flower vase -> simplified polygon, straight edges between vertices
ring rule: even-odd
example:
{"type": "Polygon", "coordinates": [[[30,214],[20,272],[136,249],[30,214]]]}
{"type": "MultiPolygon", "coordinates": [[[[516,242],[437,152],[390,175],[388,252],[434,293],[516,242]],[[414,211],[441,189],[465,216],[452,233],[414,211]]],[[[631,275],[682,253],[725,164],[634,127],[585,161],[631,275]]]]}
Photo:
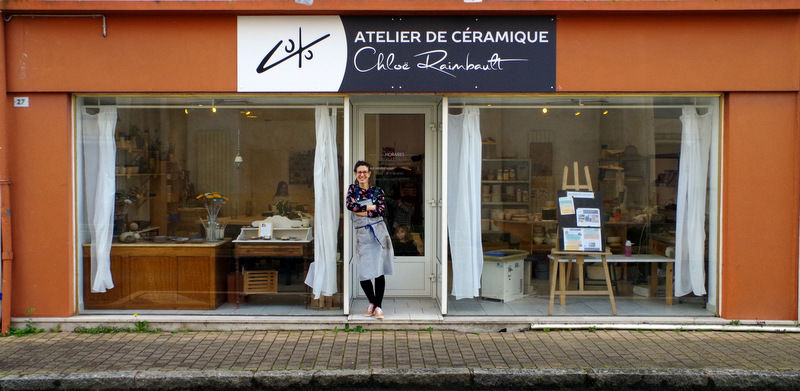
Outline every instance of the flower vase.
{"type": "Polygon", "coordinates": [[[219,239],[216,237],[217,225],[216,216],[209,216],[209,217],[206,223],[206,228],[205,226],[206,231],[205,240],[208,241],[215,241],[219,239]]]}

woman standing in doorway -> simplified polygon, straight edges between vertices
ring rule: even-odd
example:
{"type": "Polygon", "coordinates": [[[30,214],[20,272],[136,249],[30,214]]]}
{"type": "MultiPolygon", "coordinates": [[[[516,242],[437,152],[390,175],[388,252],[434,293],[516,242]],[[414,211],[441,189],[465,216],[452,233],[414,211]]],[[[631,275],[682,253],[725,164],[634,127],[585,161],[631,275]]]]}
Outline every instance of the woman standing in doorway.
{"type": "Polygon", "coordinates": [[[358,161],[353,168],[356,182],[349,187],[346,199],[346,208],[352,212],[351,216],[356,238],[356,245],[355,256],[360,284],[370,302],[364,315],[383,319],[382,301],[385,288],[385,275],[392,275],[393,250],[392,243],[386,226],[383,219],[386,208],[383,190],[376,186],[370,186],[370,165],[363,161],[358,161]],[[375,279],[374,290],[372,280],[375,279]]]}

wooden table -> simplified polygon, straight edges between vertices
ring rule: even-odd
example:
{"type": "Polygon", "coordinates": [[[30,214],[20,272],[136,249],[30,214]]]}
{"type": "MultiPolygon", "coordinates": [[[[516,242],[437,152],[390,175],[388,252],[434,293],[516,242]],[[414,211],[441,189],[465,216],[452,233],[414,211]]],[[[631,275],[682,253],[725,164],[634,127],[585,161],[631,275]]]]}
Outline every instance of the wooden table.
{"type": "Polygon", "coordinates": [[[83,244],[83,276],[84,308],[89,309],[203,309],[207,310],[216,308],[225,300],[225,276],[230,267],[230,240],[195,243],[155,243],[149,242],[127,243],[113,243],[110,255],[112,277],[115,287],[103,293],[91,293],[91,244],[83,244]]]}
{"type": "Polygon", "coordinates": [[[574,251],[561,251],[553,248],[550,255],[550,289],[549,308],[548,315],[552,315],[555,295],[558,294],[560,298],[560,305],[566,305],[566,295],[608,295],[612,310],[613,315],[617,314],[614,296],[612,287],[606,257],[613,255],[609,252],[599,253],[593,253],[574,251]],[[584,285],[583,268],[586,258],[591,256],[599,256],[599,261],[602,262],[606,284],[606,290],[585,290],[584,285]],[[578,267],[579,283],[578,290],[567,290],[567,270],[566,266],[574,261],[578,267]],[[556,291],[556,278],[559,282],[559,289],[556,291]]]}
{"type": "Polygon", "coordinates": [[[239,304],[243,290],[238,285],[240,280],[239,276],[243,277],[244,271],[240,264],[240,258],[249,257],[261,257],[292,258],[302,260],[306,274],[310,263],[313,259],[313,241],[252,240],[254,241],[235,241],[233,252],[234,256],[235,268],[237,274],[236,301],[237,305],[239,304]]]}
{"type": "MultiPolygon", "coordinates": [[[[629,257],[619,254],[613,254],[606,257],[607,261],[613,263],[650,263],[649,289],[650,293],[650,297],[656,297],[658,290],[658,277],[657,272],[659,263],[666,263],[666,285],[665,289],[666,305],[672,305],[673,301],[674,265],[675,260],[661,255],[653,254],[635,254],[629,257]]],[[[592,258],[593,259],[586,262],[599,262],[599,258],[592,258]]]]}
{"type": "MultiPolygon", "coordinates": [[[[606,254],[605,259],[607,263],[650,263],[649,287],[650,297],[656,297],[658,290],[658,265],[662,263],[666,264],[666,274],[665,301],[667,305],[673,305],[674,264],[675,260],[658,254],[635,254],[629,257],[619,254],[606,254]]],[[[559,282],[561,284],[561,290],[565,290],[566,280],[570,273],[571,264],[567,258],[559,261],[559,267],[563,267],[565,263],[567,266],[567,271],[561,274],[559,282]]],[[[596,263],[602,261],[600,254],[591,254],[583,258],[583,263],[596,263]]],[[[560,295],[560,304],[565,306],[565,295],[560,295]]],[[[582,270],[579,270],[579,285],[583,279],[583,275],[582,270]]],[[[551,267],[553,262],[554,256],[550,255],[551,267]]],[[[551,277],[551,284],[555,283],[554,277],[551,277]]],[[[598,291],[604,294],[605,291],[598,291]]]]}

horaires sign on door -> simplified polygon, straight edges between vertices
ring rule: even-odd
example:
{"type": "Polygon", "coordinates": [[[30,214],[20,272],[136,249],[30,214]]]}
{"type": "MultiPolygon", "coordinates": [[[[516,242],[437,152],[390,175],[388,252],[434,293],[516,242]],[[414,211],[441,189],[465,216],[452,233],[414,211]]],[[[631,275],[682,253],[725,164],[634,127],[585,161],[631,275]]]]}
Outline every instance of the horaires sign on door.
{"type": "Polygon", "coordinates": [[[243,92],[534,92],[555,90],[555,47],[556,41],[555,18],[550,16],[438,17],[428,16],[400,17],[322,16],[239,16],[237,27],[237,53],[238,91],[243,92]]]}

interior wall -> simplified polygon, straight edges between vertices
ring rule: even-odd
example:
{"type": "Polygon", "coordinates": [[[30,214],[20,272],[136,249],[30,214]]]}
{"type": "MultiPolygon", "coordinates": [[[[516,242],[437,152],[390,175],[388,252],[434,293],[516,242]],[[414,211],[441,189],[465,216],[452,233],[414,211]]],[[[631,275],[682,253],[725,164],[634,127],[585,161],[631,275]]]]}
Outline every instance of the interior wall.
{"type": "MultiPolygon", "coordinates": [[[[654,137],[655,119],[652,109],[636,109],[610,110],[605,116],[602,109],[581,109],[551,109],[545,114],[539,109],[515,109],[511,110],[489,109],[481,111],[481,129],[483,138],[492,137],[497,141],[495,156],[499,158],[515,158],[526,159],[530,158],[530,143],[542,138],[553,145],[553,175],[552,190],[560,190],[564,167],[568,165],[570,175],[568,184],[574,182],[572,170],[574,160],[578,162],[581,168],[585,165],[589,166],[593,185],[598,188],[598,163],[602,146],[606,144],[609,149],[624,149],[628,146],[633,146],[640,157],[652,157],[655,152],[654,137]]],[[[646,191],[640,203],[646,203],[647,197],[646,191]]]]}
{"type": "Polygon", "coordinates": [[[12,316],[71,316],[75,311],[75,225],[73,218],[75,206],[73,183],[73,152],[71,100],[68,94],[29,94],[30,108],[13,108],[12,96],[8,96],[9,166],[11,185],[12,224],[14,247],[12,307],[12,316]]]}
{"type": "Polygon", "coordinates": [[[797,97],[797,93],[730,93],[726,103],[725,131],[723,141],[722,246],[722,299],[721,316],[730,319],[770,319],[797,320],[798,280],[798,206],[800,179],[797,97]]]}
{"type": "Polygon", "coordinates": [[[312,151],[311,159],[316,145],[314,109],[297,109],[295,110],[270,110],[258,111],[259,118],[242,122],[242,152],[245,162],[242,166],[244,177],[248,178],[251,185],[250,194],[243,194],[243,198],[252,200],[254,214],[259,216],[268,210],[276,191],[278,183],[282,181],[289,183],[289,195],[292,203],[303,204],[307,210],[313,211],[314,204],[313,183],[293,183],[290,179],[290,159],[293,153],[312,151]]]}

